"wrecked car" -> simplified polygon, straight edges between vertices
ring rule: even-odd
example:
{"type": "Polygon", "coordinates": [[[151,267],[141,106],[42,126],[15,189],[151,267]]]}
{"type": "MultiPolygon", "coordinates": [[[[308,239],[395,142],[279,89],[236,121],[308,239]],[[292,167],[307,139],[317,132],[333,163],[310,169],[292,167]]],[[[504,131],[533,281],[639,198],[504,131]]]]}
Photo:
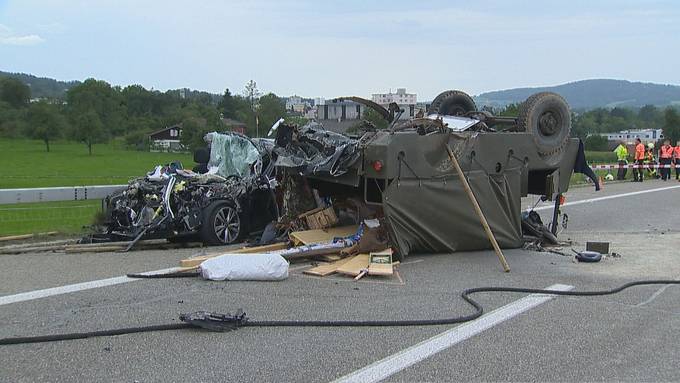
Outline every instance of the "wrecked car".
{"type": "Polygon", "coordinates": [[[261,231],[270,221],[278,219],[278,208],[273,190],[276,186],[272,154],[273,142],[265,139],[252,139],[236,133],[213,133],[205,135],[211,149],[196,150],[193,158],[199,165],[193,171],[185,169],[178,163],[157,167],[144,177],[131,180],[126,189],[106,198],[104,231],[92,238],[103,240],[113,240],[134,241],[142,238],[147,239],[164,238],[175,240],[195,238],[207,244],[216,245],[230,244],[252,232],[261,231]]]}
{"type": "Polygon", "coordinates": [[[567,191],[578,151],[578,140],[570,137],[571,124],[569,107],[562,97],[554,93],[539,93],[531,96],[521,105],[518,117],[497,117],[486,111],[477,110],[474,100],[462,91],[445,91],[435,98],[425,115],[403,120],[399,118],[403,112],[395,103],[386,108],[356,97],[347,98],[375,109],[389,124],[388,128],[379,130],[367,121],[363,127],[363,133],[355,137],[326,131],[316,122],[301,127],[281,126],[277,132],[277,167],[293,170],[305,176],[308,183],[323,198],[331,198],[338,207],[344,199],[354,202],[357,218],[385,218],[391,243],[399,257],[415,252],[435,253],[487,249],[491,246],[448,154],[449,149],[456,158],[499,244],[506,248],[520,247],[523,243],[520,202],[523,195],[536,194],[550,200],[567,191]]]}

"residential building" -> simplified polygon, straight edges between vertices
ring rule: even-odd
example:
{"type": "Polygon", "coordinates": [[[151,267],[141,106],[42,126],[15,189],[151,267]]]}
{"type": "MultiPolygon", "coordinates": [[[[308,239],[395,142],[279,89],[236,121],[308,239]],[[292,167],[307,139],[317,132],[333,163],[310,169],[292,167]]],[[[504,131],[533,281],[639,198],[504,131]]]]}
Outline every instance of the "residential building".
{"type": "Polygon", "coordinates": [[[398,104],[400,108],[405,112],[401,115],[401,119],[406,119],[414,117],[417,113],[417,95],[413,93],[407,93],[405,88],[397,88],[396,94],[391,92],[387,93],[372,94],[372,101],[377,103],[387,108],[389,104],[394,103],[398,104]]]}
{"type": "Polygon", "coordinates": [[[365,109],[364,105],[348,100],[323,100],[323,103],[315,102],[316,116],[316,120],[323,125],[325,129],[337,132],[344,132],[349,128],[358,124],[365,109]]]}
{"type": "Polygon", "coordinates": [[[181,124],[176,124],[156,131],[149,134],[150,151],[155,152],[178,152],[185,151],[180,141],[182,130],[181,124]]]}
{"type": "Polygon", "coordinates": [[[638,138],[645,143],[651,142],[655,142],[663,138],[663,129],[638,129],[636,130],[625,130],[617,132],[611,133],[600,133],[600,135],[606,137],[608,141],[617,141],[626,140],[627,142],[631,142],[638,138]]]}
{"type": "Polygon", "coordinates": [[[222,117],[221,120],[222,124],[230,131],[236,132],[242,134],[246,134],[247,127],[246,123],[236,120],[228,118],[222,117]]]}

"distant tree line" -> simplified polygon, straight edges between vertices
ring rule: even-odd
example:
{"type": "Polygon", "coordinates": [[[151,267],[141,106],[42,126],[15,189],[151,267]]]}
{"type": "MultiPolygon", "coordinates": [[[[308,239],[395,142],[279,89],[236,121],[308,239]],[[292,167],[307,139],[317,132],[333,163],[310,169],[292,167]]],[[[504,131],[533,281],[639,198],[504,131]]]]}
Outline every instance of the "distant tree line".
{"type": "Polygon", "coordinates": [[[94,144],[105,143],[112,139],[121,139],[129,148],[148,149],[148,133],[176,124],[182,124],[183,129],[181,140],[190,149],[204,145],[202,138],[208,131],[223,131],[227,128],[220,119],[225,118],[241,121],[247,125],[247,134],[253,136],[266,133],[274,122],[286,114],[284,101],[273,93],[261,95],[254,80],[247,83],[242,95],[232,94],[228,88],[220,98],[206,92],[174,90],[163,92],[146,89],[138,84],[124,87],[112,86],[105,81],[89,79],[70,87],[63,98],[46,98],[31,101],[31,88],[18,79],[10,77],[0,77],[0,137],[20,137],[41,139],[49,153],[51,141],[62,138],[82,142],[91,155],[94,144]]]}

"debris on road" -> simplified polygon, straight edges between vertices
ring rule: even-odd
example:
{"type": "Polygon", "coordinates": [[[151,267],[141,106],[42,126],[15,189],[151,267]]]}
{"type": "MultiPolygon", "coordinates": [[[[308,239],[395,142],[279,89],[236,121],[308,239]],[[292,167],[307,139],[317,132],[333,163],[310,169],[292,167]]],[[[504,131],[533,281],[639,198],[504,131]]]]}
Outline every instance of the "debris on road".
{"type": "Polygon", "coordinates": [[[18,235],[6,236],[0,237],[0,242],[15,241],[29,239],[36,237],[48,236],[52,236],[60,233],[56,231],[50,231],[52,232],[36,233],[18,235]]]}
{"type": "Polygon", "coordinates": [[[275,254],[227,254],[208,259],[201,263],[199,267],[201,275],[204,279],[214,280],[245,281],[274,281],[283,280],[288,277],[288,271],[289,263],[281,255],[275,254]]]}

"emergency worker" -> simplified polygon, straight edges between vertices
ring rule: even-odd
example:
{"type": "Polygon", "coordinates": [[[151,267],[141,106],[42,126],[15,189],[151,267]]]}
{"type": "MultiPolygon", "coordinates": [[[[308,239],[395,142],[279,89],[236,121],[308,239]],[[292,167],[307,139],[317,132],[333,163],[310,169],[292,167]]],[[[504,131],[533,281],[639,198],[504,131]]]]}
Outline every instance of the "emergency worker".
{"type": "Polygon", "coordinates": [[[640,139],[636,137],[635,141],[636,143],[635,147],[634,162],[635,166],[633,169],[633,174],[634,178],[633,182],[643,182],[643,167],[645,156],[645,148],[640,139]]]}
{"type": "Polygon", "coordinates": [[[614,151],[616,154],[619,166],[617,174],[617,180],[624,180],[627,172],[628,156],[628,150],[626,144],[626,142],[622,140],[618,146],[616,147],[614,151]]]}
{"type": "Polygon", "coordinates": [[[680,141],[676,141],[676,145],[674,148],[674,159],[673,161],[675,166],[675,170],[676,180],[680,180],[680,141]]]}
{"type": "Polygon", "coordinates": [[[660,168],[661,179],[664,181],[670,179],[671,173],[670,165],[673,160],[674,148],[670,144],[670,140],[666,139],[663,144],[660,148],[659,153],[659,164],[664,166],[660,168]]]}

